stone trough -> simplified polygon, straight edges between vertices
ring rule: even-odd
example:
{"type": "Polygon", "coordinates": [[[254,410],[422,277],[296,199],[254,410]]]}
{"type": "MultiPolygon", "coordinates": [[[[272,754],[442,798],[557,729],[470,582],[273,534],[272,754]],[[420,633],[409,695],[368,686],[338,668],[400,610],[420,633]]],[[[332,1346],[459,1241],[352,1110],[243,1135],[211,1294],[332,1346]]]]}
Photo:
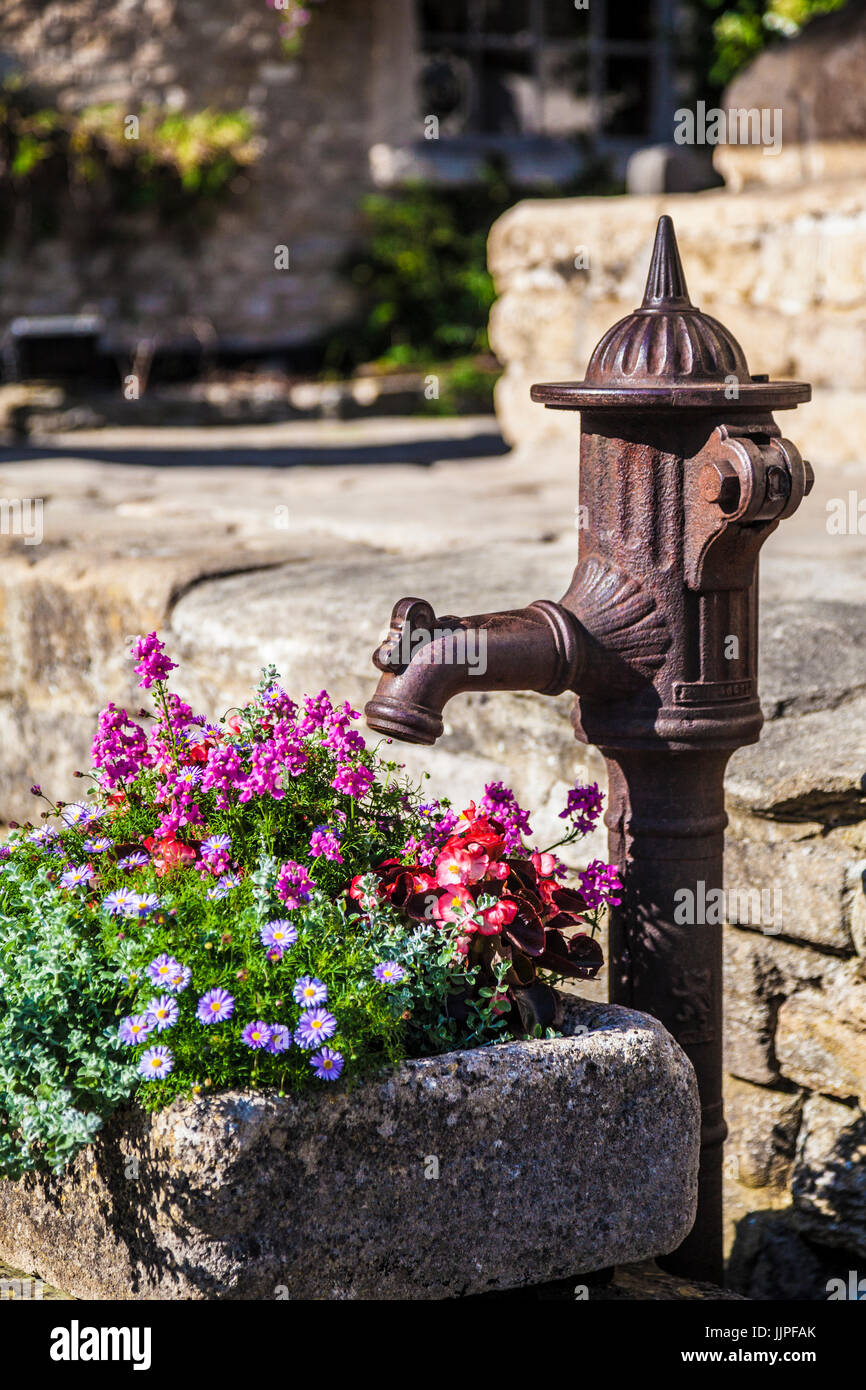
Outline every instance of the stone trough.
{"type": "Polygon", "coordinates": [[[298,1097],[232,1093],[176,1103],[155,1117],[133,1110],[114,1118],[65,1176],[0,1183],[0,1257],[79,1297],[102,1299],[435,1299],[528,1285],[666,1254],[678,1246],[695,1220],[699,1116],[694,1070],[683,1052],[657,1020],[622,1008],[569,999],[561,1038],[518,1042],[405,1063],[381,1078],[298,1097]]]}

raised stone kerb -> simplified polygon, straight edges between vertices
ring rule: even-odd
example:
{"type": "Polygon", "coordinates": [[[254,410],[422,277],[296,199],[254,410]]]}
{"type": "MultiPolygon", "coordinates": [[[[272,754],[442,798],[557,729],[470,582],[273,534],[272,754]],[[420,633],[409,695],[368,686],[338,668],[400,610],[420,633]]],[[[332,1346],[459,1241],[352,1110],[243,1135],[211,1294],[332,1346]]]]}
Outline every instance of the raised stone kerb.
{"type": "Polygon", "coordinates": [[[684,1053],[657,1021],[625,1009],[575,1000],[566,1008],[566,1038],[517,1042],[411,1062],[358,1086],[293,1097],[237,1092],[175,1104],[152,1118],[137,1110],[115,1118],[65,1177],[0,1183],[0,1256],[81,1297],[124,1299],[328,1299],[437,1298],[536,1283],[667,1253],[678,1246],[692,1225],[696,1203],[699,1115],[694,1072],[684,1053]]]}

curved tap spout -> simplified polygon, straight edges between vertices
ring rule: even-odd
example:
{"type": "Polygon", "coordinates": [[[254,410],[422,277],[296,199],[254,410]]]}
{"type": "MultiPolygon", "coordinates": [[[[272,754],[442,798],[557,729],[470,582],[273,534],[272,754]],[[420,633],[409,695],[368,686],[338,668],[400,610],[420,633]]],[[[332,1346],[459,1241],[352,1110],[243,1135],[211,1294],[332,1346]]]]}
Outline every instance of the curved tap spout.
{"type": "Polygon", "coordinates": [[[463,618],[447,616],[437,618],[430,604],[420,598],[404,598],[394,606],[389,632],[372,658],[382,673],[377,690],[364,709],[369,728],[410,743],[432,744],[443,733],[442,707],[454,695],[462,691],[527,690],[554,695],[574,686],[586,659],[588,640],[579,621],[555,602],[540,600],[523,609],[463,618]]]}

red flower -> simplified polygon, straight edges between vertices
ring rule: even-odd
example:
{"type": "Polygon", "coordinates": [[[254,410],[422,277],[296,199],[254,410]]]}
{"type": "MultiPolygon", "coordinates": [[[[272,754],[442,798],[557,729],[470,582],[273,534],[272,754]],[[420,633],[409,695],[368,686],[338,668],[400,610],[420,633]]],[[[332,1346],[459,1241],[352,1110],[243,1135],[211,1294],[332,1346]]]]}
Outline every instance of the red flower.
{"type": "Polygon", "coordinates": [[[157,877],[163,877],[176,867],[181,867],[194,862],[197,854],[194,849],[170,835],[158,841],[155,837],[146,837],[143,842],[151,856],[157,877]]]}

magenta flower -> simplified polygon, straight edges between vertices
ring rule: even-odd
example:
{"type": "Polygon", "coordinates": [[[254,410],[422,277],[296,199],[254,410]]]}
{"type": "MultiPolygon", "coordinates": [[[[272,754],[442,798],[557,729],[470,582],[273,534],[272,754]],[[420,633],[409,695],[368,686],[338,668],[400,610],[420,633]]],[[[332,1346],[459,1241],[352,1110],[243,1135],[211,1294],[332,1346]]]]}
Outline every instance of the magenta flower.
{"type": "Polygon", "coordinates": [[[617,866],[604,864],[602,860],[594,860],[583,870],[579,871],[580,889],[589,909],[593,910],[605,904],[620,905],[622,887],[617,866]]]}
{"type": "Polygon", "coordinates": [[[142,1076],[149,1079],[162,1079],[170,1073],[173,1067],[173,1057],[168,1048],[160,1045],[148,1049],[142,1054],[138,1069],[142,1076]]]}
{"type": "Polygon", "coordinates": [[[259,1020],[249,1023],[243,1030],[241,1036],[242,1042],[252,1049],[257,1050],[267,1047],[271,1039],[272,1030],[268,1024],[259,1020]]]}
{"type": "Polygon", "coordinates": [[[344,862],[340,852],[341,844],[339,835],[331,830],[326,825],[315,827],[310,839],[310,854],[314,857],[323,856],[329,860],[339,863],[344,862]]]}
{"type": "Polygon", "coordinates": [[[345,763],[338,770],[330,785],[336,790],[357,799],[362,799],[368,792],[375,779],[372,771],[365,764],[355,768],[345,763]]]}
{"type": "Polygon", "coordinates": [[[275,891],[278,897],[292,910],[299,908],[302,903],[308,900],[315,886],[313,881],[301,865],[293,861],[287,861],[280,869],[275,886],[275,891]]]}
{"type": "Polygon", "coordinates": [[[145,637],[139,637],[132,648],[131,657],[138,663],[135,668],[136,672],[140,677],[139,685],[147,690],[155,683],[161,683],[166,681],[171,670],[177,667],[165,654],[165,644],[160,642],[155,631],[145,637]]]}
{"type": "Polygon", "coordinates": [[[303,1010],[297,1027],[295,1031],[295,1040],[299,1046],[305,1049],[311,1048],[333,1036],[337,1028],[337,1019],[325,1009],[308,1008],[303,1010]]]}
{"type": "Polygon", "coordinates": [[[221,988],[214,988],[203,995],[199,1000],[196,1012],[200,1021],[206,1024],[213,1024],[225,1022],[231,1017],[234,1011],[234,999],[228,992],[221,988]]]}
{"type": "Polygon", "coordinates": [[[512,790],[508,788],[499,780],[486,785],[479,809],[481,814],[495,819],[504,827],[505,853],[512,853],[522,848],[523,836],[530,836],[532,832],[527,813],[520,807],[512,790]]]}
{"type": "Polygon", "coordinates": [[[327,988],[324,983],[310,976],[306,976],[299,979],[293,987],[293,998],[304,1010],[325,1003],[327,999],[327,988]]]}
{"type": "Polygon", "coordinates": [[[594,827],[602,810],[604,794],[600,791],[597,782],[586,786],[577,785],[568,791],[566,808],[558,814],[561,819],[571,819],[576,830],[581,833],[587,833],[594,827]]]}
{"type": "Polygon", "coordinates": [[[140,726],[130,719],[126,711],[111,703],[99,713],[97,731],[91,747],[92,764],[101,771],[100,783],[106,790],[113,790],[123,779],[134,779],[150,761],[146,734],[140,726]]]}
{"type": "Polygon", "coordinates": [[[338,1052],[324,1046],[321,1051],[310,1057],[310,1065],[320,1079],[328,1081],[334,1081],[338,1079],[343,1069],[344,1063],[342,1055],[338,1052]]]}

